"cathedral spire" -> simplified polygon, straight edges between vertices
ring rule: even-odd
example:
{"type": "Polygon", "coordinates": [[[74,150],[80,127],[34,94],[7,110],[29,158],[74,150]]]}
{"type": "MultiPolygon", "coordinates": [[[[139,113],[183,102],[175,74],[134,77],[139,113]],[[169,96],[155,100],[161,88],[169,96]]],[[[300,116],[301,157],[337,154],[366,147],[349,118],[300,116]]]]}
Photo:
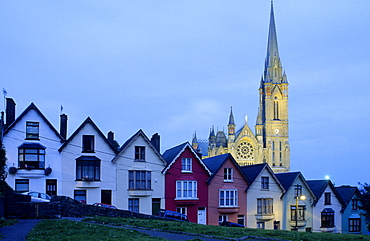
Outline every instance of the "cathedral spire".
{"type": "Polygon", "coordinates": [[[232,108],[231,106],[231,110],[229,118],[229,125],[235,125],[234,116],[233,115],[232,108]]]}
{"type": "Polygon", "coordinates": [[[274,60],[274,58],[279,58],[278,47],[277,40],[277,36],[276,31],[274,14],[273,5],[273,1],[271,1],[271,5],[270,22],[269,29],[268,44],[267,55],[266,60],[270,62],[270,66],[272,66],[273,62],[271,63],[270,61],[274,60]]]}

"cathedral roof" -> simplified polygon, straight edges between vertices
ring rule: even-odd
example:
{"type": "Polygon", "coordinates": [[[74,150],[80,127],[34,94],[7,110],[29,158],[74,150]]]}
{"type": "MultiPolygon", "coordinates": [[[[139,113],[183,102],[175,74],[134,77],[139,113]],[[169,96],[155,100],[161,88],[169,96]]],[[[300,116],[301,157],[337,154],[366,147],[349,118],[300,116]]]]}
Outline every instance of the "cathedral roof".
{"type": "Polygon", "coordinates": [[[216,147],[221,147],[219,146],[227,147],[227,139],[225,134],[224,131],[218,131],[216,137],[216,147]]]}

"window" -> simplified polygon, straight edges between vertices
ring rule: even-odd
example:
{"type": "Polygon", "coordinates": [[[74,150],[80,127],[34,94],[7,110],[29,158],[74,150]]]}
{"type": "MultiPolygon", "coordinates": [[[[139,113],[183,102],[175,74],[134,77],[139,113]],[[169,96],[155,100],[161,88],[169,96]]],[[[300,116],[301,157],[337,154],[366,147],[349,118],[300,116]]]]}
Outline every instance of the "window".
{"type": "Polygon", "coordinates": [[[261,189],[266,190],[270,189],[269,188],[269,177],[261,177],[261,189]]]}
{"type": "Polygon", "coordinates": [[[149,171],[129,171],[129,189],[132,190],[150,190],[151,188],[151,172],[149,171]]]}
{"type": "Polygon", "coordinates": [[[128,206],[129,211],[139,213],[139,198],[129,198],[128,201],[128,205],[129,207],[128,206]]]}
{"type": "Polygon", "coordinates": [[[261,199],[257,199],[257,214],[266,214],[268,215],[273,214],[273,199],[271,198],[259,198],[261,199]]]}
{"type": "Polygon", "coordinates": [[[45,168],[45,147],[42,146],[36,143],[25,143],[20,146],[18,150],[18,154],[19,168],[32,169],[41,169],[45,168]]]}
{"type": "Polygon", "coordinates": [[[185,172],[191,172],[192,170],[192,158],[182,158],[182,171],[185,172]]]}
{"type": "Polygon", "coordinates": [[[94,136],[92,135],[83,135],[82,138],[82,152],[87,152],[89,153],[94,152],[94,136]]]}
{"type": "Polygon", "coordinates": [[[15,182],[15,191],[18,192],[25,192],[29,191],[29,179],[16,179],[15,182]]]}
{"type": "Polygon", "coordinates": [[[358,210],[359,209],[358,205],[358,201],[360,200],[356,199],[352,199],[352,210],[358,210]]]}
{"type": "MultiPolygon", "coordinates": [[[[278,102],[279,101],[275,100],[274,103],[274,120],[279,120],[279,107],[278,102]]],[[[278,99],[276,97],[275,97],[275,99],[278,99]]]]}
{"type": "Polygon", "coordinates": [[[245,215],[238,215],[237,223],[241,225],[245,226],[245,215]]]}
{"type": "Polygon", "coordinates": [[[219,190],[219,206],[222,207],[237,207],[238,205],[238,192],[237,190],[229,189],[219,190]]]}
{"type": "Polygon", "coordinates": [[[145,146],[135,146],[135,161],[145,161],[145,146]]]}
{"type": "Polygon", "coordinates": [[[231,168],[224,168],[224,180],[225,182],[229,182],[233,181],[233,169],[231,168]]]}
{"type": "Polygon", "coordinates": [[[257,228],[260,229],[265,229],[265,222],[257,222],[257,228]]]}
{"type": "Polygon", "coordinates": [[[176,189],[177,187],[176,198],[179,199],[196,199],[197,197],[197,182],[195,181],[176,181],[176,189]]]}
{"type": "Polygon", "coordinates": [[[51,195],[49,196],[56,195],[57,195],[57,180],[55,179],[46,179],[46,194],[51,195]]]}
{"type": "Polygon", "coordinates": [[[86,203],[86,190],[74,190],[74,199],[83,203],[86,203]]]}
{"type": "Polygon", "coordinates": [[[295,198],[303,196],[302,195],[302,185],[296,184],[295,186],[294,184],[295,198]]]}
{"type": "Polygon", "coordinates": [[[325,198],[324,202],[326,202],[323,204],[327,205],[331,205],[331,194],[329,191],[328,193],[325,193],[324,200],[325,198]]]}
{"type": "MultiPolygon", "coordinates": [[[[305,213],[306,207],[304,206],[298,206],[297,215],[297,219],[298,221],[302,221],[305,220],[305,213]]],[[[291,206],[291,221],[296,221],[296,206],[291,206]]]]}
{"type": "Polygon", "coordinates": [[[221,223],[225,221],[227,222],[228,220],[228,215],[219,215],[219,225],[223,224],[221,223]]]}
{"type": "Polygon", "coordinates": [[[26,122],[26,139],[39,139],[39,123],[37,122],[26,122]]]}
{"type": "Polygon", "coordinates": [[[328,227],[334,227],[334,210],[330,208],[325,208],[321,213],[321,227],[327,228],[328,227]]]}
{"type": "Polygon", "coordinates": [[[185,207],[177,207],[176,210],[177,212],[187,215],[187,208],[185,207]]]}
{"type": "Polygon", "coordinates": [[[76,159],[76,180],[91,181],[96,181],[100,180],[100,170],[101,160],[94,156],[82,156],[76,159]]]}
{"type": "Polygon", "coordinates": [[[354,219],[349,219],[349,232],[360,232],[361,230],[361,222],[360,218],[356,218],[354,219]]]}

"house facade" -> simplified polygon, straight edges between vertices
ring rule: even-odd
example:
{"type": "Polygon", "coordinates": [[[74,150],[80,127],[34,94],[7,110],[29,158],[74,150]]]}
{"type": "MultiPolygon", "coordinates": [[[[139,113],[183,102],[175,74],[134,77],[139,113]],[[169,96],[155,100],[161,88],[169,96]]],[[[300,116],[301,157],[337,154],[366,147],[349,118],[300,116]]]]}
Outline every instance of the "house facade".
{"type": "Polygon", "coordinates": [[[188,142],[182,144],[167,150],[163,153],[163,157],[166,161],[167,165],[163,172],[165,176],[165,203],[166,209],[186,214],[190,222],[202,224],[208,224],[207,220],[208,204],[208,186],[207,181],[211,174],[210,170],[206,166],[201,159],[188,142]]]}
{"type": "Polygon", "coordinates": [[[212,174],[207,181],[208,185],[208,214],[207,218],[210,225],[219,225],[224,221],[238,223],[245,226],[246,222],[247,209],[246,208],[247,203],[246,192],[248,185],[247,179],[241,170],[239,166],[230,153],[225,154],[209,158],[203,160],[212,174]]]}
{"type": "Polygon", "coordinates": [[[360,209],[361,205],[360,198],[361,194],[357,187],[345,185],[345,186],[336,187],[336,189],[345,204],[342,216],[342,233],[355,234],[368,234],[368,231],[366,227],[366,222],[365,211],[360,209]]]}
{"type": "Polygon", "coordinates": [[[89,116],[63,144],[59,149],[61,158],[60,177],[60,186],[61,194],[72,197],[75,199],[88,204],[101,203],[116,205],[116,165],[111,161],[115,157],[117,151],[110,140],[108,140],[89,116]]]}
{"type": "Polygon", "coordinates": [[[61,194],[60,188],[61,166],[61,161],[58,149],[61,144],[65,140],[46,118],[33,102],[15,119],[15,103],[13,99],[7,97],[6,102],[7,104],[5,128],[3,134],[3,144],[6,150],[7,160],[6,164],[8,169],[9,174],[6,179],[7,183],[17,192],[37,191],[51,195],[57,195],[61,194]]]}
{"type": "Polygon", "coordinates": [[[116,205],[118,208],[140,213],[152,215],[156,214],[158,210],[165,207],[164,199],[165,195],[164,191],[165,181],[162,171],[166,165],[166,163],[159,151],[159,134],[154,134],[150,141],[142,130],[140,130],[124,143],[116,157],[111,162],[116,165],[116,184],[117,188],[116,199],[116,205]]]}
{"type": "Polygon", "coordinates": [[[344,206],[344,203],[330,180],[308,180],[307,182],[310,187],[316,198],[313,204],[313,225],[312,232],[321,232],[342,233],[342,210],[344,206]]]}
{"type": "Polygon", "coordinates": [[[240,167],[249,182],[247,192],[247,199],[246,204],[247,212],[246,227],[251,228],[271,229],[272,230],[281,229],[284,222],[283,207],[281,196],[284,194],[285,190],[267,163],[262,164],[258,164],[240,167]]]}
{"type": "Polygon", "coordinates": [[[283,218],[282,229],[287,230],[293,230],[305,232],[311,232],[313,229],[313,205],[316,198],[314,194],[311,190],[304,177],[300,172],[290,172],[288,173],[280,173],[276,174],[276,176],[285,189],[287,191],[281,196],[283,207],[283,218]]]}

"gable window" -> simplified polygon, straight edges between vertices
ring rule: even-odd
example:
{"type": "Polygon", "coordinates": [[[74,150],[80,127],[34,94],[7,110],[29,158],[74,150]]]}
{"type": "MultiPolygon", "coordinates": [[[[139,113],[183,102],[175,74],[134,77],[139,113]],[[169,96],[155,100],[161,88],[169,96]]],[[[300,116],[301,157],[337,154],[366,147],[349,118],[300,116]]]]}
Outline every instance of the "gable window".
{"type": "Polygon", "coordinates": [[[74,190],[74,199],[83,203],[86,203],[86,190],[74,190]]]}
{"type": "Polygon", "coordinates": [[[129,211],[139,213],[139,198],[129,198],[128,201],[128,207],[129,211]]]}
{"type": "Polygon", "coordinates": [[[233,180],[233,169],[231,168],[224,168],[224,181],[227,182],[232,182],[233,180]]]}
{"type": "Polygon", "coordinates": [[[82,138],[82,152],[94,152],[94,136],[92,135],[83,135],[82,138]]]}
{"type": "Polygon", "coordinates": [[[349,222],[349,232],[360,232],[361,230],[361,222],[360,218],[356,218],[352,219],[350,217],[349,222]]]}
{"type": "Polygon", "coordinates": [[[132,190],[150,190],[151,188],[151,172],[149,171],[129,171],[129,189],[132,190]]]}
{"type": "Polygon", "coordinates": [[[196,199],[197,197],[197,182],[195,181],[176,181],[176,190],[177,188],[176,195],[176,199],[196,199]]]}
{"type": "Polygon", "coordinates": [[[15,182],[15,191],[18,192],[25,192],[29,191],[29,179],[16,179],[15,182]]]}
{"type": "Polygon", "coordinates": [[[101,160],[94,156],[82,156],[76,159],[76,180],[91,181],[99,181],[100,179],[100,172],[101,160]]]}
{"type": "Polygon", "coordinates": [[[234,189],[223,189],[219,190],[219,206],[222,207],[237,207],[238,205],[238,190],[234,189]]]}
{"type": "Polygon", "coordinates": [[[37,143],[25,143],[18,147],[18,154],[19,168],[26,169],[41,169],[45,168],[45,147],[37,143]]]}
{"type": "Polygon", "coordinates": [[[331,194],[332,193],[328,192],[324,194],[324,204],[327,205],[331,205],[331,194]]]}
{"type": "Polygon", "coordinates": [[[26,139],[39,139],[39,123],[37,122],[26,122],[26,139]]]}
{"type": "Polygon", "coordinates": [[[269,177],[261,177],[261,189],[266,190],[270,189],[269,188],[269,177]]]}
{"type": "MultiPolygon", "coordinates": [[[[298,206],[297,215],[297,221],[301,221],[305,220],[305,213],[306,207],[304,206],[298,206]]],[[[291,221],[296,221],[296,206],[291,206],[290,211],[291,209],[291,221]]]]}
{"type": "Polygon", "coordinates": [[[321,227],[326,228],[334,227],[334,210],[330,208],[325,208],[321,213],[321,227]]]}
{"type": "Polygon", "coordinates": [[[352,210],[358,210],[359,209],[358,205],[358,201],[360,200],[356,199],[352,199],[352,210]]]}
{"type": "Polygon", "coordinates": [[[145,161],[145,146],[135,146],[135,161],[145,161]]]}
{"type": "Polygon", "coordinates": [[[192,170],[192,158],[182,158],[182,172],[191,172],[192,170]]]}
{"type": "Polygon", "coordinates": [[[257,199],[257,214],[266,214],[268,215],[273,214],[273,199],[271,198],[261,198],[257,199]]]}

